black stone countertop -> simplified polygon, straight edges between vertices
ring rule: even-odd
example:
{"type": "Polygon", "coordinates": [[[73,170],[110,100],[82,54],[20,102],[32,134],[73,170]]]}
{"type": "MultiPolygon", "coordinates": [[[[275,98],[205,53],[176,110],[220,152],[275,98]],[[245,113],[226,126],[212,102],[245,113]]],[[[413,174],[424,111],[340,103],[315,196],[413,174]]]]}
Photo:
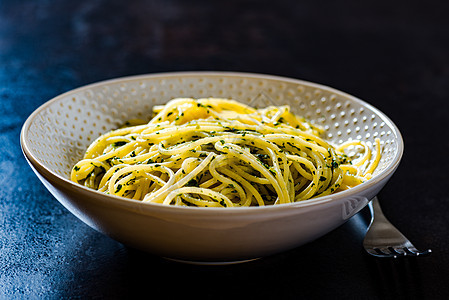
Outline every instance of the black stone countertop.
{"type": "Polygon", "coordinates": [[[289,299],[449,299],[449,195],[448,191],[449,113],[449,1],[443,1],[196,1],[112,1],[98,0],[86,1],[2,0],[0,8],[0,299],[31,298],[53,299],[68,298],[128,298],[132,295],[203,298],[222,299],[245,295],[255,298],[289,299]],[[328,85],[359,97],[385,112],[399,127],[405,142],[404,158],[395,175],[379,195],[385,214],[419,248],[432,248],[432,255],[424,258],[378,259],[366,255],[361,246],[367,223],[366,209],[339,228],[314,242],[293,250],[247,263],[227,266],[198,266],[177,263],[131,249],[95,231],[74,217],[52,197],[28,166],[20,150],[19,137],[21,126],[34,109],[58,94],[89,83],[123,76],[158,72],[195,70],[240,71],[287,76],[328,85]]]}

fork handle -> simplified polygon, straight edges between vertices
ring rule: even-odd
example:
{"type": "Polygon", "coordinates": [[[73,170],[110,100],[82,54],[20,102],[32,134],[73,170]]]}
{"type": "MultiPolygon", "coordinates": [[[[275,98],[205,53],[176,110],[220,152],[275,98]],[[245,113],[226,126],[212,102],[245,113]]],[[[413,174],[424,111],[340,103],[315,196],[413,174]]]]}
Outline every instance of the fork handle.
{"type": "Polygon", "coordinates": [[[371,213],[372,219],[371,217],[371,222],[373,222],[375,218],[379,220],[380,219],[388,221],[387,220],[387,219],[383,213],[383,212],[379,203],[377,196],[376,196],[370,201],[369,206],[371,213]]]}

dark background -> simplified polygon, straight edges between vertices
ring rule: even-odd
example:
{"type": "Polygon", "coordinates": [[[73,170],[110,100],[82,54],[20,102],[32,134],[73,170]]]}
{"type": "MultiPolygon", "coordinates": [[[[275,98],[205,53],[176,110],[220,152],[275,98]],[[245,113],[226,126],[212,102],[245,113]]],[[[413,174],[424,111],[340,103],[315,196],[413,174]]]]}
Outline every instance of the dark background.
{"type": "Polygon", "coordinates": [[[248,295],[252,298],[294,299],[449,299],[449,194],[447,190],[449,139],[448,129],[449,95],[449,1],[443,1],[184,1],[180,0],[156,1],[43,1],[0,0],[0,298],[124,298],[141,293],[149,298],[161,294],[164,298],[187,297],[220,299],[248,295]],[[399,169],[379,196],[386,216],[421,249],[431,248],[434,253],[430,257],[398,259],[376,259],[365,254],[361,246],[368,218],[366,209],[343,226],[316,241],[297,249],[244,264],[225,266],[199,266],[180,264],[130,249],[91,229],[69,213],[50,195],[29,168],[20,150],[19,137],[21,126],[34,109],[58,94],[89,83],[129,75],[183,70],[242,71],[287,76],[328,85],[359,97],[385,112],[400,128],[405,142],[405,153],[399,169]]]}

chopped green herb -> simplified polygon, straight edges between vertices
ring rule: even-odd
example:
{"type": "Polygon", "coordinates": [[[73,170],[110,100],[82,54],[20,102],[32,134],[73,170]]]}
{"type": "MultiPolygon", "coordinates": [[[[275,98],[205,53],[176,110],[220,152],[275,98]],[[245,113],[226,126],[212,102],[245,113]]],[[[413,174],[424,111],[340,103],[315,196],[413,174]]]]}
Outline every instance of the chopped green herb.
{"type": "Polygon", "coordinates": [[[199,187],[199,184],[197,180],[196,179],[192,179],[188,182],[187,182],[186,186],[199,187]]]}
{"type": "Polygon", "coordinates": [[[128,142],[124,141],[117,141],[119,142],[115,142],[111,145],[114,147],[119,147],[124,145],[128,142]]]}
{"type": "Polygon", "coordinates": [[[335,169],[339,167],[339,165],[337,161],[335,160],[333,160],[332,162],[332,166],[331,164],[332,169],[335,169]]]}

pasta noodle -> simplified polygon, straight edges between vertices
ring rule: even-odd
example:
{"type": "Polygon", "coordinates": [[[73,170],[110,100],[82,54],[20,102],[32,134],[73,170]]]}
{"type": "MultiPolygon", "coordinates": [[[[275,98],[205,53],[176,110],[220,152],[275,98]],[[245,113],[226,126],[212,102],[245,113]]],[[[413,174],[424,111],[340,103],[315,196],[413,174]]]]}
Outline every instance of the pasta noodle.
{"type": "Polygon", "coordinates": [[[381,154],[380,140],[376,138],[374,152],[364,141],[354,140],[335,146],[321,138],[322,129],[291,112],[289,106],[273,106],[257,109],[230,99],[206,98],[202,99],[181,98],[171,100],[167,104],[153,107],[153,118],[147,123],[131,120],[123,127],[104,134],[94,141],[87,149],[84,158],[73,167],[70,180],[104,193],[143,201],[163,204],[206,207],[226,207],[259,206],[290,203],[332,194],[352,187],[370,179],[380,160],[381,154]],[[358,151],[359,155],[354,159],[349,158],[348,151],[358,151]]]}

